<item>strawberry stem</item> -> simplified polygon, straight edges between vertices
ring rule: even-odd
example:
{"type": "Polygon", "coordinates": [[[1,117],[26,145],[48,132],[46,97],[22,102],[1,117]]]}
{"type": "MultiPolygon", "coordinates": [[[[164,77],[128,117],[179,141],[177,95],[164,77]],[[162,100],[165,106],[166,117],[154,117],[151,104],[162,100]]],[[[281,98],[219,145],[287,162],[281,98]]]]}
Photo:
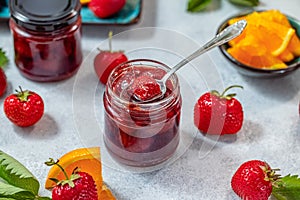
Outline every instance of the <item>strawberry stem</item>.
{"type": "Polygon", "coordinates": [[[113,32],[111,31],[110,30],[108,34],[109,40],[109,50],[112,54],[112,40],[113,32]]]}
{"type": "Polygon", "coordinates": [[[59,160],[55,161],[54,160],[53,158],[49,158],[49,161],[47,161],[44,163],[48,166],[52,166],[55,165],[59,167],[64,174],[67,180],[70,180],[66,172],[63,167],[59,164],[59,160]]]}
{"type": "MultiPolygon", "coordinates": [[[[229,90],[233,88],[239,88],[243,89],[243,86],[237,85],[234,85],[227,87],[220,96],[223,97],[224,97],[228,96],[228,95],[224,96],[226,95],[224,94],[229,90]]],[[[229,95],[230,96],[234,95],[235,97],[235,94],[229,94],[229,95]]]]}
{"type": "Polygon", "coordinates": [[[19,92],[16,88],[15,92],[16,90],[16,95],[21,102],[26,102],[28,101],[28,97],[31,95],[29,90],[27,90],[23,91],[20,85],[19,87],[20,91],[19,92]]]}

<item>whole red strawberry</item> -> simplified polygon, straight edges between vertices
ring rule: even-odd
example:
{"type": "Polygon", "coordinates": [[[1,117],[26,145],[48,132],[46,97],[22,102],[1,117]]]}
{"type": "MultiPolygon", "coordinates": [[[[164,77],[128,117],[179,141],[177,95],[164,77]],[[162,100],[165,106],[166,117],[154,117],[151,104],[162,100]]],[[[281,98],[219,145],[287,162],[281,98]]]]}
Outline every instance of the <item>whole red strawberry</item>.
{"type": "Polygon", "coordinates": [[[239,167],[233,176],[231,182],[231,186],[235,193],[244,200],[268,200],[268,199],[272,192],[272,186],[275,181],[279,179],[279,175],[275,175],[275,170],[272,170],[266,162],[258,160],[252,160],[244,163],[239,167]]]}
{"type": "Polygon", "coordinates": [[[44,103],[42,99],[39,95],[34,92],[27,90],[23,91],[20,86],[20,91],[16,90],[16,94],[12,94],[5,99],[4,102],[4,111],[8,119],[16,125],[22,127],[27,127],[33,125],[40,120],[43,115],[44,111],[44,103]]]}
{"type": "Polygon", "coordinates": [[[120,64],[124,62],[128,61],[128,59],[124,53],[123,51],[112,51],[111,43],[112,37],[112,32],[109,32],[109,50],[107,51],[100,50],[100,51],[97,55],[94,60],[94,69],[101,82],[101,83],[106,84],[109,76],[112,70],[114,69],[120,64]]]}
{"type": "Polygon", "coordinates": [[[106,18],[111,16],[119,12],[124,6],[126,2],[126,0],[91,0],[91,1],[88,5],[89,8],[97,17],[102,18],[106,18]]]}
{"type": "Polygon", "coordinates": [[[49,166],[56,165],[60,167],[60,169],[62,169],[64,174],[66,178],[66,180],[59,181],[55,179],[50,179],[54,181],[55,181],[57,185],[53,188],[52,193],[52,200],[98,200],[98,195],[96,186],[95,181],[94,181],[92,176],[85,172],[79,172],[75,169],[71,176],[69,178],[68,176],[64,170],[59,164],[59,160],[55,162],[51,157],[50,160],[44,163],[49,166]]]}
{"type": "Polygon", "coordinates": [[[3,67],[8,63],[8,58],[6,56],[4,51],[0,48],[0,97],[6,92],[7,84],[7,79],[5,74],[2,68],[3,67]]]}
{"type": "Polygon", "coordinates": [[[221,94],[217,91],[213,90],[204,94],[199,98],[194,107],[194,123],[199,130],[203,133],[214,134],[234,134],[238,132],[241,128],[243,123],[243,109],[241,103],[233,97],[237,94],[230,94],[226,95],[225,93],[230,89],[234,87],[238,87],[242,88],[242,86],[238,86],[234,85],[229,87],[221,94]]]}

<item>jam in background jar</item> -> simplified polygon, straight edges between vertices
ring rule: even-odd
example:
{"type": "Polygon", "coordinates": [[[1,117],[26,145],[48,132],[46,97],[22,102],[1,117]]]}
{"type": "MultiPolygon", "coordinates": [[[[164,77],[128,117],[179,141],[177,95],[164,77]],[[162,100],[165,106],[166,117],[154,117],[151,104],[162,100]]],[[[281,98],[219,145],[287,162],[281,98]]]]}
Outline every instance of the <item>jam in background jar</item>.
{"type": "Polygon", "coordinates": [[[82,61],[81,36],[81,21],[80,10],[81,6],[79,0],[24,0],[20,1],[16,0],[11,0],[9,4],[11,16],[10,21],[10,28],[13,36],[15,55],[15,62],[22,75],[29,79],[36,81],[58,81],[72,76],[78,69],[82,61]]]}
{"type": "Polygon", "coordinates": [[[142,76],[151,76],[154,78],[162,78],[169,68],[165,65],[156,61],[148,60],[133,60],[120,65],[114,70],[107,83],[103,99],[105,111],[104,118],[105,122],[104,129],[104,140],[107,150],[114,159],[120,163],[131,166],[140,167],[152,166],[161,163],[171,157],[176,150],[179,143],[179,139],[180,133],[179,129],[181,109],[182,104],[178,80],[175,74],[167,81],[167,91],[163,98],[147,103],[138,102],[133,100],[129,92],[127,92],[128,86],[131,85],[135,78],[142,76]]]}

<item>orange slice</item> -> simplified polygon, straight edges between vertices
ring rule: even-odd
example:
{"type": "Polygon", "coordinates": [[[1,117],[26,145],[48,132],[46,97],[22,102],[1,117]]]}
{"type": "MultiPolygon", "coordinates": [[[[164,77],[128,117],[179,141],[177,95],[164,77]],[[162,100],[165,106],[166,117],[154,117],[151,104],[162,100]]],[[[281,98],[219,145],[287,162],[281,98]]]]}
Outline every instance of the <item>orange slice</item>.
{"type": "Polygon", "coordinates": [[[288,48],[290,52],[292,52],[294,56],[299,57],[300,55],[300,41],[297,35],[295,33],[291,39],[291,40],[287,48],[288,48]]]}
{"type": "Polygon", "coordinates": [[[272,54],[268,52],[266,48],[256,45],[251,41],[256,39],[253,37],[248,37],[248,39],[241,42],[237,45],[232,47],[227,50],[229,54],[231,54],[235,59],[244,64],[250,66],[257,68],[268,69],[278,69],[285,68],[287,67],[285,63],[278,58],[273,56],[272,54]]]}
{"type": "Polygon", "coordinates": [[[80,2],[83,6],[84,5],[88,4],[91,0],[80,0],[80,2]]]}
{"type": "Polygon", "coordinates": [[[292,27],[287,17],[278,10],[269,10],[262,12],[254,12],[248,15],[229,20],[228,24],[232,24],[239,20],[243,19],[247,20],[248,24],[243,33],[238,37],[230,41],[229,44],[232,48],[228,48],[228,52],[239,61],[250,66],[258,68],[264,68],[273,69],[284,68],[288,67],[284,63],[292,60],[296,57],[300,56],[300,41],[295,31],[292,27]]]}
{"type": "MultiPolygon", "coordinates": [[[[81,171],[86,172],[92,176],[95,182],[97,187],[98,195],[99,197],[99,194],[102,189],[103,182],[102,177],[102,167],[100,157],[100,148],[98,147],[94,147],[90,148],[82,148],[71,151],[64,155],[59,159],[59,163],[65,170],[68,175],[68,176],[72,174],[73,171],[77,166],[81,171]]],[[[47,176],[47,179],[45,183],[45,187],[46,189],[50,189],[54,187],[55,183],[48,178],[55,178],[59,180],[65,180],[65,177],[63,173],[59,167],[55,165],[51,167],[47,176]]]]}
{"type": "Polygon", "coordinates": [[[282,60],[284,62],[289,62],[295,58],[293,54],[294,53],[290,53],[292,52],[288,50],[290,49],[284,49],[286,50],[277,57],[282,60]]]}
{"type": "Polygon", "coordinates": [[[106,185],[103,185],[101,190],[99,194],[98,192],[98,199],[101,200],[116,200],[116,199],[113,195],[111,191],[108,189],[106,185]]]}
{"type": "MultiPolygon", "coordinates": [[[[275,19],[272,13],[272,17],[267,15],[271,13],[260,12],[262,13],[253,12],[253,13],[248,15],[244,17],[240,17],[229,20],[229,25],[241,19],[247,19],[248,24],[244,32],[240,36],[229,42],[231,46],[238,44],[242,40],[247,39],[247,35],[254,35],[258,38],[256,43],[261,43],[265,45],[268,50],[275,56],[279,56],[288,46],[291,39],[295,33],[294,29],[285,25],[278,23],[272,20],[267,20],[268,18],[275,19]]],[[[286,21],[280,18],[278,21],[286,21]]]]}
{"type": "Polygon", "coordinates": [[[260,17],[266,20],[275,22],[285,26],[289,28],[291,28],[291,26],[289,22],[287,17],[282,13],[278,10],[268,10],[260,13],[260,17]]]}

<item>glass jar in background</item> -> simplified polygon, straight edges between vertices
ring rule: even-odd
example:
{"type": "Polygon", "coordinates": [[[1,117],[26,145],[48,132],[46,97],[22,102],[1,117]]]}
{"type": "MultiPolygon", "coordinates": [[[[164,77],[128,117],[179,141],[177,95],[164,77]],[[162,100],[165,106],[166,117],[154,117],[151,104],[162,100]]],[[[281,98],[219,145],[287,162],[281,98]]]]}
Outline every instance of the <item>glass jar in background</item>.
{"type": "Polygon", "coordinates": [[[56,81],[68,78],[74,74],[78,70],[83,58],[81,46],[81,18],[80,13],[81,5],[79,0],[21,0],[11,0],[9,4],[11,16],[10,21],[10,28],[13,36],[15,55],[15,63],[22,75],[31,80],[44,82],[51,81],[56,81]]]}
{"type": "Polygon", "coordinates": [[[135,60],[129,61],[118,66],[111,74],[107,83],[103,99],[105,111],[104,116],[104,140],[107,150],[114,159],[120,163],[128,166],[143,167],[152,166],[161,163],[171,157],[176,150],[179,143],[180,133],[179,128],[182,102],[181,99],[179,83],[176,75],[173,75],[167,82],[167,91],[163,98],[146,103],[134,101],[128,90],[128,85],[129,87],[138,76],[151,76],[158,79],[164,76],[164,75],[169,68],[165,65],[155,60],[135,60]]]}

